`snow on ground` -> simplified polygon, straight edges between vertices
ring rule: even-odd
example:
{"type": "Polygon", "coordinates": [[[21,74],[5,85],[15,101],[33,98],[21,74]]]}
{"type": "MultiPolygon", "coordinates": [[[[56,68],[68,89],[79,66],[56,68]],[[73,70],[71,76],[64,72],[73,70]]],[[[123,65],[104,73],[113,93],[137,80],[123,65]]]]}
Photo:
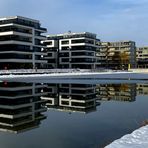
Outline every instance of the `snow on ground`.
{"type": "Polygon", "coordinates": [[[147,126],[141,127],[141,128],[134,131],[133,133],[126,135],[119,139],[114,141],[114,142],[104,148],[148,148],[148,124],[147,126]]]}

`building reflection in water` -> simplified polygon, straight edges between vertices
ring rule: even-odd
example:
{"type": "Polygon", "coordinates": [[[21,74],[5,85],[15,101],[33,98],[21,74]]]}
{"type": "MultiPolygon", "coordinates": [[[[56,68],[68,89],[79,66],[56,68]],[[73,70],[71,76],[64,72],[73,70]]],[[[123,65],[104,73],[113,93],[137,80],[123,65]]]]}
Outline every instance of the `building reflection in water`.
{"type": "Polygon", "coordinates": [[[99,100],[104,100],[108,101],[111,100],[122,101],[126,101],[130,102],[135,101],[136,97],[136,84],[98,84],[96,87],[97,96],[99,100]]]}
{"type": "Polygon", "coordinates": [[[88,84],[48,84],[48,91],[50,92],[48,95],[44,96],[42,96],[42,99],[47,100],[47,104],[46,104],[49,109],[54,108],[61,111],[73,112],[88,113],[94,111],[96,111],[96,106],[100,105],[100,102],[97,101],[96,92],[96,85],[88,84]]]}
{"type": "Polygon", "coordinates": [[[137,84],[137,95],[140,95],[145,96],[146,95],[147,97],[148,93],[148,84],[137,84]]]}
{"type": "Polygon", "coordinates": [[[12,82],[1,82],[0,85],[0,130],[8,132],[17,133],[36,128],[40,125],[40,121],[46,118],[47,117],[41,113],[46,111],[45,105],[45,101],[41,99],[40,95],[43,95],[48,94],[42,90],[47,86],[39,84],[31,83],[24,83],[16,82],[18,83],[12,82]]]}
{"type": "Polygon", "coordinates": [[[100,104],[101,101],[115,100],[118,101],[126,101],[130,102],[135,101],[136,97],[136,89],[138,95],[144,95],[148,94],[148,84],[48,84],[34,83],[12,82],[1,82],[0,85],[0,131],[7,131],[15,133],[23,132],[24,131],[39,127],[41,121],[47,117],[42,113],[46,111],[46,106],[49,109],[54,109],[62,111],[66,111],[70,113],[72,112],[89,113],[95,111],[100,104]]]}
{"type": "Polygon", "coordinates": [[[106,101],[112,100],[121,101],[126,101],[130,102],[135,101],[136,97],[136,84],[88,84],[48,84],[48,88],[47,91],[49,92],[48,95],[45,95],[41,97],[42,99],[47,101],[46,106],[50,109],[56,109],[61,111],[76,112],[88,113],[94,111],[96,111],[96,107],[99,105],[101,100],[106,101]]]}

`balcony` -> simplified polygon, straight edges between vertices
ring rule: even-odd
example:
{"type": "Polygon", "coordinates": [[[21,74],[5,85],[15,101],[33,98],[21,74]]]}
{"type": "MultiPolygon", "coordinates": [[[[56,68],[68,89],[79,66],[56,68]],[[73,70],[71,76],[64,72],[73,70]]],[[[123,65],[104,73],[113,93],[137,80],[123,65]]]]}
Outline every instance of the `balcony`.
{"type": "Polygon", "coordinates": [[[10,35],[8,36],[0,37],[0,41],[13,41],[11,40],[16,41],[20,41],[32,43],[31,38],[25,37],[14,35],[10,35]]]}
{"type": "Polygon", "coordinates": [[[32,55],[19,54],[11,53],[7,53],[5,54],[0,54],[0,59],[30,59],[31,60],[32,59],[32,55]]]}
{"type": "Polygon", "coordinates": [[[81,56],[94,56],[94,52],[72,52],[72,56],[78,56],[76,57],[81,56]]]}
{"type": "Polygon", "coordinates": [[[32,34],[32,30],[30,29],[26,29],[14,26],[7,26],[9,27],[4,27],[0,28],[0,34],[2,32],[6,32],[13,31],[22,33],[31,34],[32,34]]]}
{"type": "Polygon", "coordinates": [[[82,58],[80,58],[78,60],[78,58],[74,59],[71,59],[71,63],[93,63],[97,60],[94,59],[82,58]]]}
{"type": "Polygon", "coordinates": [[[16,18],[12,19],[0,21],[0,25],[7,24],[8,24],[12,23],[21,25],[35,28],[36,29],[43,30],[41,31],[47,32],[47,29],[42,27],[40,27],[40,23],[39,22],[35,22],[31,20],[27,20],[22,18],[16,18]]]}

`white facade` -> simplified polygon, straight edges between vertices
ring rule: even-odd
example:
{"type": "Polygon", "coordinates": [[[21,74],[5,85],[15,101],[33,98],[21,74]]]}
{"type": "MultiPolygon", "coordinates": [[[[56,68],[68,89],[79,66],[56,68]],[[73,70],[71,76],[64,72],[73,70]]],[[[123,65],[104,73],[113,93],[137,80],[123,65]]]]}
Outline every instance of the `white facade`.
{"type": "MultiPolygon", "coordinates": [[[[96,55],[96,48],[97,50],[99,40],[96,38],[96,34],[86,32],[78,33],[72,33],[71,32],[67,33],[54,35],[49,35],[47,36],[47,40],[43,43],[46,45],[48,52],[54,52],[55,54],[54,58],[57,57],[56,61],[57,63],[57,67],[55,68],[71,68],[90,69],[95,69],[96,55]]],[[[48,59],[52,59],[54,57],[50,55],[48,59]]]]}
{"type": "Polygon", "coordinates": [[[18,67],[23,68],[31,68],[40,67],[46,63],[47,63],[47,61],[42,59],[42,56],[47,54],[40,51],[43,47],[42,43],[41,45],[41,40],[43,40],[47,37],[41,35],[42,33],[46,33],[47,30],[45,28],[41,28],[40,26],[40,22],[36,20],[31,19],[19,16],[14,16],[16,17],[0,18],[0,49],[1,47],[0,55],[0,69],[17,69],[18,67]]]}

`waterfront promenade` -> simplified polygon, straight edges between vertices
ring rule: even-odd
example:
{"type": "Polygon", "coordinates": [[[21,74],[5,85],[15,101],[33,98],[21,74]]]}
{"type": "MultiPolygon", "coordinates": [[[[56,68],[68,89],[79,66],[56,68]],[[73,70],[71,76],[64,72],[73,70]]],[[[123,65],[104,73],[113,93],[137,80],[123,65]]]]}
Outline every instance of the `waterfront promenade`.
{"type": "Polygon", "coordinates": [[[97,79],[114,80],[148,80],[148,73],[146,72],[140,71],[136,72],[132,71],[114,71],[110,70],[98,71],[80,70],[73,70],[75,69],[67,70],[62,70],[58,69],[54,70],[54,69],[52,70],[20,70],[0,71],[0,79],[1,81],[6,80],[26,80],[24,79],[31,80],[46,80],[46,79],[50,80],[56,79],[54,80],[61,79],[97,79]]]}

